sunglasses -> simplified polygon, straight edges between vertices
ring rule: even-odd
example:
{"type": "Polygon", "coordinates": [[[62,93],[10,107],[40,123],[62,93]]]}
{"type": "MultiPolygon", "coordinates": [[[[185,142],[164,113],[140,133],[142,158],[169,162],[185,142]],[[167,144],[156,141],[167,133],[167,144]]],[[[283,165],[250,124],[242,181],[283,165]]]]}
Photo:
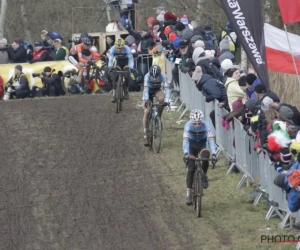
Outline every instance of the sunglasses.
{"type": "Polygon", "coordinates": [[[200,126],[202,124],[200,123],[193,123],[194,126],[200,126]]]}

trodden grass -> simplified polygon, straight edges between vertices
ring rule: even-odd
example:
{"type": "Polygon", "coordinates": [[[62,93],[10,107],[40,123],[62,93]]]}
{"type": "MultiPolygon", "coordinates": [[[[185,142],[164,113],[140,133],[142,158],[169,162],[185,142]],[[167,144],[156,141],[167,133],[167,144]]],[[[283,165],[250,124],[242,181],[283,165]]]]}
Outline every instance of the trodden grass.
{"type": "MultiPolygon", "coordinates": [[[[280,230],[276,228],[280,220],[272,217],[268,222],[265,218],[267,211],[263,198],[257,206],[250,204],[248,195],[253,189],[244,187],[238,191],[236,187],[243,174],[234,174],[226,175],[228,168],[228,164],[225,159],[221,159],[213,171],[210,167],[208,175],[210,182],[210,186],[205,192],[203,199],[202,214],[202,218],[196,218],[193,208],[185,206],[186,184],[185,186],[186,172],[182,159],[182,139],[183,127],[188,118],[186,116],[181,124],[176,123],[180,113],[174,111],[163,113],[163,124],[164,128],[163,135],[162,148],[160,154],[155,154],[149,150],[147,157],[156,174],[157,178],[161,178],[162,182],[167,188],[175,207],[170,213],[174,213],[169,215],[173,220],[184,221],[182,227],[193,241],[199,242],[199,249],[207,250],[216,249],[283,249],[296,249],[296,243],[265,244],[267,243],[261,243],[261,235],[290,235],[287,229],[280,230]]],[[[131,101],[136,103],[141,100],[141,93],[131,93],[131,101]]],[[[162,227],[168,227],[164,224],[163,211],[161,217],[156,215],[156,220],[160,222],[162,227]]],[[[170,228],[169,233],[164,236],[176,240],[176,235],[172,235],[170,228]]],[[[189,248],[187,245],[187,249],[194,249],[193,247],[189,248]]],[[[175,246],[171,249],[177,249],[175,246]]],[[[166,198],[165,202],[169,202],[166,198]]]]}

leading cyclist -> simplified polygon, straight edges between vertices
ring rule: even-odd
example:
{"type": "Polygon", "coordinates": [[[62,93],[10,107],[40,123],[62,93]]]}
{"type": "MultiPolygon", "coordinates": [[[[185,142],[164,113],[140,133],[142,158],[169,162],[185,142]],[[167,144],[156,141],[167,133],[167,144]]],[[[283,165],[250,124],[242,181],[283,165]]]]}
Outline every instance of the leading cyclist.
{"type": "Polygon", "coordinates": [[[167,77],[164,73],[161,72],[161,68],[157,65],[153,65],[149,70],[149,72],[145,75],[144,80],[144,89],[143,93],[144,113],[143,121],[144,131],[144,145],[149,146],[148,130],[149,124],[149,113],[151,110],[151,106],[148,106],[146,101],[149,100],[153,102],[154,95],[162,106],[158,107],[158,116],[161,117],[164,107],[169,104],[170,94],[170,88],[167,77]]]}
{"type": "MultiPolygon", "coordinates": [[[[200,157],[208,159],[211,151],[213,160],[217,161],[216,155],[215,144],[215,139],[213,133],[211,132],[210,125],[204,120],[204,116],[202,111],[198,109],[193,109],[190,114],[190,120],[185,124],[183,136],[183,143],[184,161],[188,166],[187,178],[186,179],[187,188],[186,205],[192,205],[192,201],[191,192],[195,170],[195,160],[189,159],[189,155],[197,157],[200,153],[200,157]],[[209,152],[207,146],[211,147],[209,152]]],[[[209,161],[202,161],[202,166],[204,174],[202,178],[203,188],[207,190],[208,186],[207,173],[209,165],[209,161]]]]}
{"type": "Polygon", "coordinates": [[[119,74],[114,71],[128,71],[128,73],[124,75],[125,79],[125,83],[123,87],[124,93],[124,99],[127,100],[129,99],[128,89],[130,73],[130,68],[133,68],[134,66],[133,56],[131,50],[125,43],[124,39],[120,38],[118,38],[115,42],[114,46],[110,49],[109,60],[108,67],[112,67],[114,63],[114,67],[112,70],[110,74],[112,78],[113,88],[113,95],[112,102],[115,103],[115,95],[116,83],[118,79],[119,74]]]}

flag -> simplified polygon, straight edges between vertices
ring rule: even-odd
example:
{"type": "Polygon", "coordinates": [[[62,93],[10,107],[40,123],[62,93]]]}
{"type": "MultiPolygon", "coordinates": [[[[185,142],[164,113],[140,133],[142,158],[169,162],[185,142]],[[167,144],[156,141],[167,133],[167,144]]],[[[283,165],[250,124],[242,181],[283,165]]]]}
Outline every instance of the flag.
{"type": "Polygon", "coordinates": [[[300,21],[300,0],[278,0],[278,4],[282,18],[284,24],[288,24],[298,22],[300,21]]]}
{"type": "Polygon", "coordinates": [[[264,26],[265,40],[267,61],[268,69],[279,72],[291,74],[297,74],[294,66],[293,59],[294,58],[299,73],[300,71],[300,45],[299,47],[300,40],[300,36],[291,33],[287,33],[291,47],[291,52],[289,45],[286,33],[285,31],[277,28],[269,24],[265,23],[264,26]]]}
{"type": "Polygon", "coordinates": [[[254,68],[263,84],[269,87],[269,83],[267,67],[266,58],[265,48],[264,33],[264,25],[262,11],[261,0],[221,0],[221,4],[232,27],[237,36],[238,40],[242,46],[247,56],[254,68]]]}

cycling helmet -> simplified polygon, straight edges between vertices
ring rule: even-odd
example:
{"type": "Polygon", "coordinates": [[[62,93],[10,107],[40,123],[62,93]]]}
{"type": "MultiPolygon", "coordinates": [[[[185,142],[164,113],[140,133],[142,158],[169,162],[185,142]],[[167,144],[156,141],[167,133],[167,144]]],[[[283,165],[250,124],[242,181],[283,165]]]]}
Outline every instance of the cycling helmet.
{"type": "Polygon", "coordinates": [[[120,38],[118,38],[115,42],[114,44],[117,49],[122,49],[125,45],[125,43],[124,39],[120,38]]]}
{"type": "Polygon", "coordinates": [[[202,111],[198,109],[195,109],[191,111],[190,116],[190,120],[194,123],[199,123],[203,121],[204,117],[203,113],[202,111]]]}
{"type": "Polygon", "coordinates": [[[156,78],[160,76],[161,72],[161,70],[160,66],[156,65],[154,65],[150,68],[149,72],[151,77],[152,77],[156,78]]]}
{"type": "Polygon", "coordinates": [[[91,40],[87,37],[85,37],[81,39],[83,44],[87,46],[90,46],[91,44],[91,40]]]}
{"type": "Polygon", "coordinates": [[[80,37],[81,39],[87,37],[89,37],[88,33],[84,32],[82,33],[81,33],[80,37]]]}

